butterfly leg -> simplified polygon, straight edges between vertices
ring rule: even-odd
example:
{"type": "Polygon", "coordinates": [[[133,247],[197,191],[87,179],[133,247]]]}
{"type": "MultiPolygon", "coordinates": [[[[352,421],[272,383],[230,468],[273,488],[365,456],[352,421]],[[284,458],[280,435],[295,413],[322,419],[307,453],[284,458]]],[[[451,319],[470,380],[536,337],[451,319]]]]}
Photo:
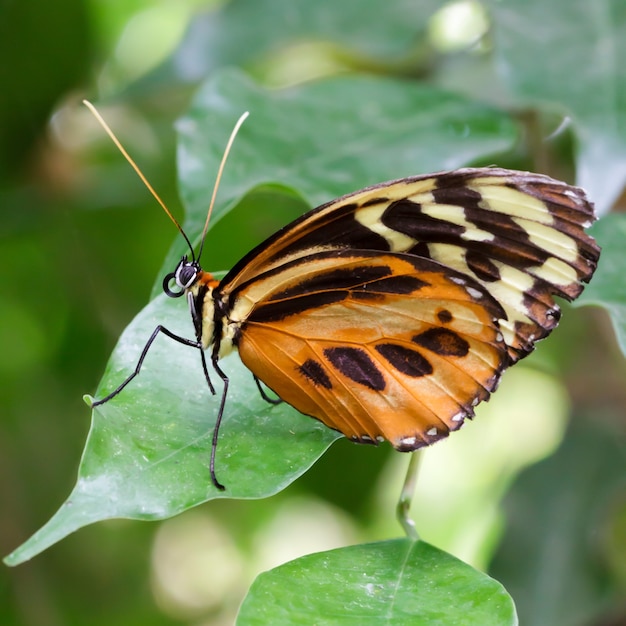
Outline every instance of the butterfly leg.
{"type": "Polygon", "coordinates": [[[212,395],[215,395],[215,389],[212,384],[208,370],[205,354],[204,350],[200,349],[203,370],[206,382],[212,395]]]}
{"type": "Polygon", "coordinates": [[[261,382],[256,375],[252,375],[256,384],[260,394],[263,400],[271,404],[276,405],[280,404],[284,401],[280,398],[272,398],[268,396],[262,386],[261,382]]]}
{"type": "Polygon", "coordinates": [[[152,344],[159,334],[162,333],[181,344],[200,349],[202,354],[203,366],[208,385],[213,394],[215,393],[209,377],[208,371],[202,348],[202,344],[198,341],[185,338],[177,335],[163,326],[159,325],[155,329],[143,348],[135,369],[132,374],[114,390],[103,398],[92,403],[92,408],[104,404],[120,393],[139,373],[148,352],[152,344]]]}
{"type": "Polygon", "coordinates": [[[214,369],[223,382],[223,389],[219,408],[213,432],[210,462],[210,469],[211,479],[215,487],[221,491],[225,491],[225,486],[218,481],[215,472],[215,460],[218,441],[219,430],[223,415],[229,384],[229,378],[218,365],[218,360],[219,344],[214,350],[211,361],[214,369]]]}

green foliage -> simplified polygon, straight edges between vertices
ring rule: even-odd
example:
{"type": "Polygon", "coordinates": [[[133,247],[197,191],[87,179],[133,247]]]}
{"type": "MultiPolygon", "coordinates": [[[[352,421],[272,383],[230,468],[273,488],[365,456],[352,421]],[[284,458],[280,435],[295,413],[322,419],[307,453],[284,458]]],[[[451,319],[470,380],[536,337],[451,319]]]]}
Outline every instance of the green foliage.
{"type": "Polygon", "coordinates": [[[571,117],[578,143],[576,153],[578,183],[588,190],[602,212],[606,211],[619,196],[626,181],[626,70],[620,60],[626,56],[626,41],[623,34],[626,23],[626,5],[620,0],[601,0],[592,4],[584,0],[545,3],[541,0],[514,0],[510,2],[490,2],[494,23],[494,44],[502,64],[515,70],[507,74],[507,84],[516,100],[528,105],[554,109],[571,117]],[[549,51],[543,45],[549,41],[549,51]]]}
{"type": "Polygon", "coordinates": [[[590,622],[619,591],[610,573],[611,561],[606,556],[619,551],[604,522],[608,510],[622,497],[626,456],[624,447],[596,425],[607,417],[597,413],[594,417],[580,416],[568,433],[562,445],[554,455],[521,473],[504,501],[510,522],[504,534],[500,550],[492,565],[492,576],[507,580],[509,589],[520,604],[520,622],[541,626],[590,622]],[[562,483],[562,488],[555,493],[553,483],[562,483]],[[569,477],[565,483],[559,479],[564,475],[569,477]]]}
{"type": "MultiPolygon", "coordinates": [[[[387,180],[424,172],[460,167],[468,162],[489,161],[494,154],[511,149],[517,136],[517,129],[509,116],[498,110],[433,87],[396,79],[356,76],[334,77],[279,91],[262,88],[238,71],[219,72],[200,87],[187,114],[178,122],[181,195],[186,208],[185,228],[193,238],[198,237],[206,217],[207,200],[211,195],[216,171],[231,129],[241,112],[249,110],[251,114],[239,133],[220,185],[218,204],[212,216],[212,226],[218,223],[224,213],[234,208],[247,193],[259,187],[271,185],[275,189],[302,197],[310,207],[366,186],[374,180],[387,180]]],[[[164,269],[170,272],[184,251],[179,240],[173,252],[168,256],[164,269]]],[[[204,266],[223,261],[209,257],[204,266]]],[[[155,287],[161,292],[160,279],[155,287]]]]}
{"type": "MultiPolygon", "coordinates": [[[[224,419],[217,463],[218,478],[229,489],[223,494],[211,484],[207,464],[207,456],[220,395],[211,396],[205,382],[198,353],[163,336],[153,345],[138,382],[117,400],[96,408],[75,488],[56,516],[28,542],[12,555],[8,563],[15,564],[27,559],[84,525],[111,518],[162,519],[216,497],[245,498],[267,497],[279,491],[309,468],[338,435],[315,421],[304,417],[286,404],[270,405],[261,398],[249,373],[237,358],[226,358],[223,365],[232,386],[224,419]]],[[[158,323],[181,335],[187,330],[188,320],[181,314],[181,302],[169,299],[163,294],[147,306],[131,323],[119,341],[96,397],[102,397],[133,371],[138,357],[137,352],[158,323]]]]}
{"type": "MultiPolygon", "coordinates": [[[[170,120],[178,117],[178,175],[187,232],[197,242],[225,142],[235,120],[245,109],[251,112],[237,139],[222,180],[203,263],[205,269],[226,270],[252,246],[310,206],[375,182],[429,171],[492,163],[541,171],[585,184],[603,214],[620,193],[626,176],[625,78],[620,54],[626,17],[617,2],[487,2],[492,29],[463,51],[446,55],[428,20],[440,3],[351,1],[233,0],[192,18],[186,36],[162,66],[131,85],[117,84],[118,126],[112,109],[108,118],[164,198],[174,197],[170,120]],[[570,127],[553,135],[561,115],[571,116],[570,127]]],[[[624,502],[617,490],[624,475],[623,442],[608,450],[624,406],[624,365],[604,322],[567,307],[562,326],[525,366],[549,370],[569,389],[576,408],[558,453],[506,484],[493,479],[480,538],[480,566],[490,566],[499,583],[428,543],[402,540],[356,545],[299,558],[259,576],[242,606],[237,623],[407,623],[407,615],[421,623],[516,624],[513,593],[523,624],[547,624],[611,614],[624,590],[624,502]],[[597,552],[578,550],[590,528],[606,534],[613,533],[597,552]],[[591,429],[579,428],[600,403],[605,408],[591,429]],[[502,542],[495,522],[501,509],[502,542]],[[575,604],[567,595],[577,588],[575,604]]],[[[5,513],[21,531],[5,534],[3,548],[8,551],[58,503],[78,459],[85,407],[77,401],[84,388],[92,388],[101,355],[153,289],[153,299],[121,334],[95,398],[112,389],[132,371],[145,340],[159,323],[185,336],[192,334],[185,303],[159,296],[162,277],[186,250],[179,236],[163,260],[173,230],[159,216],[116,152],[97,146],[68,158],[68,149],[53,145],[38,153],[17,131],[2,144],[8,155],[32,151],[10,165],[87,160],[59,193],[40,169],[19,173],[0,190],[13,210],[3,215],[7,244],[2,251],[4,301],[0,316],[7,363],[1,363],[7,472],[17,482],[2,488],[5,513]]],[[[388,493],[399,491],[399,480],[386,470],[387,450],[336,446],[320,459],[337,435],[285,405],[270,406],[260,399],[250,375],[233,354],[223,361],[232,384],[217,453],[217,474],[228,490],[218,494],[208,479],[208,452],[218,399],[207,391],[196,351],[158,337],[139,377],[117,398],[94,412],[75,488],[51,521],[6,559],[10,565],[25,561],[82,526],[110,518],[164,519],[211,499],[208,509],[229,530],[241,553],[250,553],[259,529],[294,495],[327,499],[345,508],[360,538],[396,537],[388,493]],[[360,493],[336,494],[337,485],[355,484],[360,493]],[[274,500],[237,503],[277,493],[302,477],[274,500]]],[[[91,593],[102,599],[102,623],[179,623],[179,618],[232,619],[238,602],[223,598],[204,612],[159,614],[145,593],[135,596],[152,531],[140,527],[100,525],[72,537],[26,566],[64,572],[63,581],[94,581],[91,593]],[[100,579],[117,580],[108,592],[100,579]]],[[[67,13],[65,40],[86,53],[69,66],[39,53],[45,81],[32,77],[43,94],[0,109],[4,129],[23,118],[30,131],[38,130],[54,104],[77,83],[96,41],[84,41],[93,30],[113,46],[132,10],[99,3],[91,30],[71,25],[85,19],[86,5],[66,2],[56,8],[67,13]]],[[[592,230],[604,250],[596,277],[577,304],[593,304],[607,309],[625,352],[623,219],[611,214],[592,230]]],[[[97,623],[92,610],[82,614],[66,591],[50,586],[59,622],[97,623]]],[[[2,84],[29,87],[26,51],[2,84]]],[[[0,611],[4,624],[27,622],[17,600],[0,611]]],[[[4,8],[29,48],[40,36],[4,8]]],[[[441,546],[459,556],[467,539],[450,533],[441,546]]],[[[513,459],[503,475],[516,477],[524,463],[513,459]]],[[[471,466],[437,470],[470,473],[471,466]]],[[[20,38],[3,40],[6,50],[20,38]]],[[[10,579],[17,599],[20,583],[10,579]]]]}
{"type": "Polygon", "coordinates": [[[4,3],[0,6],[0,79],[3,93],[0,103],[0,179],[19,173],[41,135],[53,110],[60,93],[70,89],[88,74],[93,43],[90,38],[88,15],[83,0],[61,0],[52,4],[44,0],[29,0],[28,2],[4,3]]]}
{"type": "Polygon", "coordinates": [[[517,618],[511,598],[499,583],[457,559],[423,542],[415,543],[407,538],[362,545],[307,556],[260,575],[253,585],[240,610],[237,622],[238,626],[250,626],[270,624],[290,624],[307,626],[315,615],[315,623],[324,626],[334,624],[384,624],[401,626],[407,624],[457,624],[461,626],[477,626],[485,624],[517,625],[517,618]]]}
{"type": "Polygon", "coordinates": [[[594,226],[592,232],[598,241],[602,242],[603,252],[593,281],[582,295],[578,302],[582,304],[593,304],[604,307],[609,311],[619,345],[623,353],[626,354],[626,284],[623,279],[624,275],[624,242],[626,238],[626,215],[617,213],[607,216],[594,226]]]}

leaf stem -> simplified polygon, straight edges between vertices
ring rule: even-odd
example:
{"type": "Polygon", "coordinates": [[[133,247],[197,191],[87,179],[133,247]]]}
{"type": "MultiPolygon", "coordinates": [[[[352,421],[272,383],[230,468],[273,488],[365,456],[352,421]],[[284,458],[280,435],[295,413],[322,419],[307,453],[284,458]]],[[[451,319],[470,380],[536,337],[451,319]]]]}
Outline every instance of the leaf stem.
{"type": "Polygon", "coordinates": [[[417,532],[414,520],[409,516],[413,496],[415,491],[419,470],[421,456],[418,451],[410,453],[410,457],[407,472],[397,505],[396,512],[397,519],[404,530],[408,538],[418,542],[420,536],[417,532]]]}

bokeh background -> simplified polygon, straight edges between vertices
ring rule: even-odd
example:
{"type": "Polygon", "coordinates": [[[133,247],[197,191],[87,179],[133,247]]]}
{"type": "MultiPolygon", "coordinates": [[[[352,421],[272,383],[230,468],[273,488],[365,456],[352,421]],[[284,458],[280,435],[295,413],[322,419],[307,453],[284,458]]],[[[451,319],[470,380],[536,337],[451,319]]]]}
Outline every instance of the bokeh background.
{"type": "MultiPolygon", "coordinates": [[[[148,300],[164,256],[177,233],[80,102],[84,96],[94,100],[167,204],[182,218],[177,194],[175,120],[183,114],[199,82],[224,64],[239,65],[261,82],[278,88],[330,74],[354,71],[407,77],[480,95],[486,102],[510,106],[501,84],[490,80],[493,56],[489,10],[476,2],[405,2],[406,25],[402,33],[385,32],[384,13],[370,47],[352,46],[371,30],[371,12],[386,10],[371,2],[328,3],[328,13],[308,32],[298,25],[299,2],[236,0],[226,4],[202,1],[25,0],[0,4],[0,549],[5,555],[36,531],[55,511],[72,488],[91,416],[81,396],[94,391],[118,335],[148,300]]],[[[428,540],[492,574],[512,592],[525,624],[626,624],[626,498],[624,492],[624,361],[604,312],[566,307],[561,329],[538,352],[509,372],[499,392],[463,432],[424,455],[414,515],[421,533],[428,540]]],[[[161,523],[111,521],[84,528],[27,564],[0,571],[0,621],[6,625],[125,624],[230,624],[251,580],[261,571],[301,554],[401,534],[392,514],[407,460],[399,454],[338,441],[310,472],[276,497],[259,502],[216,501],[161,523]]],[[[548,158],[532,146],[537,137],[558,129],[559,110],[541,118],[529,110],[513,110],[525,137],[516,159],[573,179],[572,134],[562,131],[548,158]]],[[[265,220],[239,213],[231,241],[222,238],[211,248],[211,269],[228,269],[243,252],[303,208],[297,202],[289,201],[265,220]]]]}

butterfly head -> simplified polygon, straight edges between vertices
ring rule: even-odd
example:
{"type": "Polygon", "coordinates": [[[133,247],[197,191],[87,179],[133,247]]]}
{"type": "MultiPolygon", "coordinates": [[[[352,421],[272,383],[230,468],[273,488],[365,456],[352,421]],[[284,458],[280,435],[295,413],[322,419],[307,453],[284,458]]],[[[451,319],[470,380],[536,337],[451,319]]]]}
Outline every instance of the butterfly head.
{"type": "Polygon", "coordinates": [[[189,289],[194,285],[202,271],[196,260],[188,260],[187,256],[183,256],[174,271],[166,275],[163,281],[163,289],[167,296],[174,298],[180,297],[189,289]],[[170,288],[170,284],[173,279],[178,290],[174,291],[170,288]]]}

